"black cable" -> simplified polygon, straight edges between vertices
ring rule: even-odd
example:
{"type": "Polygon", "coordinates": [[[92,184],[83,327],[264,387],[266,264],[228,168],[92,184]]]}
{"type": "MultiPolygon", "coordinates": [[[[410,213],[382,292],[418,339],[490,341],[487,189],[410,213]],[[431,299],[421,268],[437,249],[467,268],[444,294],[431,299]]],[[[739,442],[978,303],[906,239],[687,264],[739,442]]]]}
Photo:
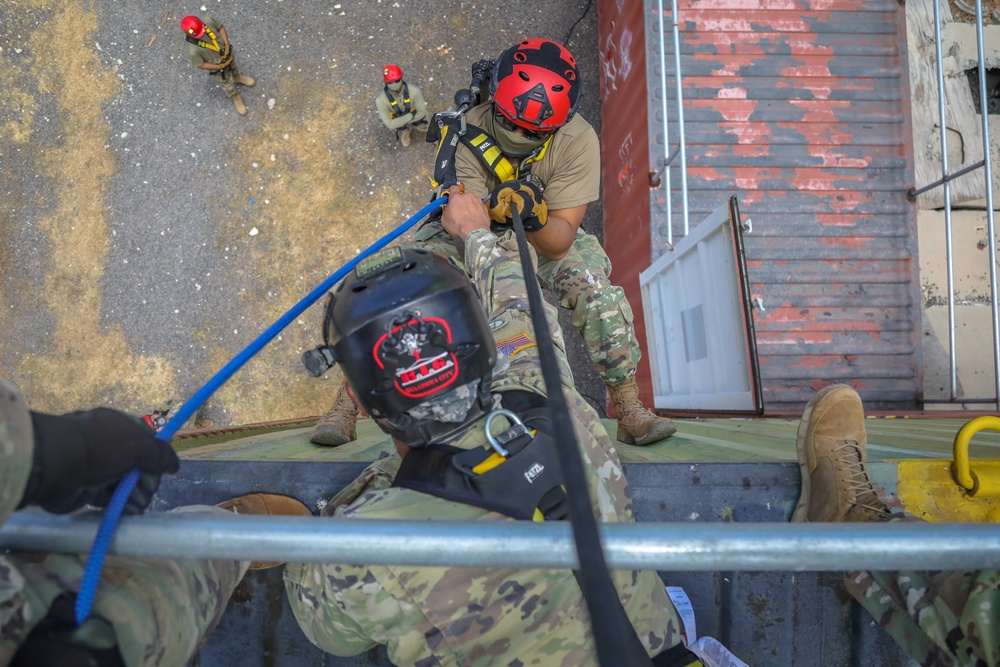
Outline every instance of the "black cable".
{"type": "Polygon", "coordinates": [[[555,350],[544,309],[541,291],[533,265],[519,210],[512,204],[511,210],[528,300],[555,437],[566,482],[571,524],[580,564],[576,575],[591,618],[591,624],[600,666],[652,667],[652,663],[625,612],[608,570],[588,489],[582,456],[577,445],[574,428],[563,391],[555,350]]]}
{"type": "Polygon", "coordinates": [[[591,7],[593,0],[588,0],[587,4],[583,12],[579,17],[572,25],[564,38],[562,43],[564,46],[568,46],[570,37],[571,37],[576,27],[583,19],[589,11],[591,7]]]}

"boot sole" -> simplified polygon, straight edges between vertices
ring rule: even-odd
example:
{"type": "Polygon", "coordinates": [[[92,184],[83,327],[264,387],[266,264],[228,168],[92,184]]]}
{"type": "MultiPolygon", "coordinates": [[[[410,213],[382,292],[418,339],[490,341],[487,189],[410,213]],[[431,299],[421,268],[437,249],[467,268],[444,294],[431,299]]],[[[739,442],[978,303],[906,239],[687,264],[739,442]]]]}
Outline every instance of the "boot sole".
{"type": "Polygon", "coordinates": [[[792,522],[808,522],[809,502],[811,491],[811,479],[808,464],[807,446],[808,430],[812,414],[817,405],[828,395],[840,385],[833,384],[822,389],[814,395],[805,408],[797,430],[796,450],[800,468],[800,495],[790,520],[792,522]]]}
{"type": "Polygon", "coordinates": [[[352,436],[339,429],[332,429],[313,433],[310,437],[310,442],[321,445],[328,446],[340,446],[356,440],[356,436],[352,436]]]}
{"type": "Polygon", "coordinates": [[[676,427],[671,424],[660,427],[655,427],[645,436],[638,439],[631,435],[621,435],[616,438],[619,442],[636,446],[644,446],[657,443],[670,437],[677,432],[676,427]]]}

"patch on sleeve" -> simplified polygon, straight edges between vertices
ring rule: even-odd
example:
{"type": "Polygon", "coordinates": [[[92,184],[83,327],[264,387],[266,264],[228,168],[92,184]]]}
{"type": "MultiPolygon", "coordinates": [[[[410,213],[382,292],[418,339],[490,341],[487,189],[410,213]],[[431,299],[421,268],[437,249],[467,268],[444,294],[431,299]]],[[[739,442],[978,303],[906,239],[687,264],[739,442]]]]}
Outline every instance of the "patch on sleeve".
{"type": "Polygon", "coordinates": [[[521,334],[511,338],[496,342],[496,348],[498,352],[509,358],[524,350],[537,345],[536,341],[525,334],[521,334]]]}

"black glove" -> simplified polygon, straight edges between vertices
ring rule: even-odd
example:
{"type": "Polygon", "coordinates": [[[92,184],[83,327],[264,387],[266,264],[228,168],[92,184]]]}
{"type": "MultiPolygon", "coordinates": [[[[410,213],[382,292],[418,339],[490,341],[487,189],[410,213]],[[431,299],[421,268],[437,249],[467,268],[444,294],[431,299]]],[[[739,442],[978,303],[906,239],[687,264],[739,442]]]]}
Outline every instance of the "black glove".
{"type": "Polygon", "coordinates": [[[73,642],[72,636],[76,628],[74,607],[76,598],[75,594],[63,593],[52,602],[47,615],[38,622],[26,639],[18,648],[10,663],[10,667],[126,667],[117,646],[106,649],[97,649],[89,648],[73,642]]]}
{"type": "Polygon", "coordinates": [[[507,229],[512,226],[511,207],[516,207],[520,212],[524,229],[528,231],[538,231],[544,226],[547,220],[547,206],[542,197],[542,190],[535,184],[529,181],[513,180],[502,183],[491,193],[489,205],[489,215],[496,228],[507,229]]]}
{"type": "Polygon", "coordinates": [[[88,504],[103,506],[107,504],[119,481],[133,468],[138,468],[142,473],[125,511],[132,513],[140,512],[147,507],[159,485],[160,475],[178,471],[180,461],[169,444],[156,439],[153,432],[137,418],[109,408],[98,408],[93,410],[57,416],[31,412],[35,438],[34,466],[20,507],[35,503],[52,513],[67,513],[88,504]]]}

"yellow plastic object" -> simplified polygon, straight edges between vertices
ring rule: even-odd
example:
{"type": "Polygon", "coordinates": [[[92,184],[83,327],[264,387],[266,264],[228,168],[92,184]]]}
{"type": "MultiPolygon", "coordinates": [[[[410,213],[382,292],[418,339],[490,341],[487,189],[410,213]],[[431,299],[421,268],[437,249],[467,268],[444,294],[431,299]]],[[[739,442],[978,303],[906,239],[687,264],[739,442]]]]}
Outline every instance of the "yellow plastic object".
{"type": "MultiPolygon", "coordinates": [[[[1000,498],[970,497],[966,491],[955,483],[950,463],[947,459],[909,459],[897,461],[897,492],[900,503],[907,513],[932,522],[1000,522],[1000,498]]],[[[994,460],[988,462],[991,468],[1000,471],[1000,461],[994,460]]],[[[983,461],[976,459],[977,470],[981,468],[983,461]]]]}
{"type": "Polygon", "coordinates": [[[977,497],[1000,498],[1000,462],[977,462],[978,473],[971,469],[969,458],[969,445],[973,436],[977,433],[987,428],[1000,431],[1000,417],[990,416],[983,416],[971,420],[962,427],[956,436],[953,448],[954,461],[952,465],[952,474],[956,483],[965,490],[970,497],[977,497]]]}

